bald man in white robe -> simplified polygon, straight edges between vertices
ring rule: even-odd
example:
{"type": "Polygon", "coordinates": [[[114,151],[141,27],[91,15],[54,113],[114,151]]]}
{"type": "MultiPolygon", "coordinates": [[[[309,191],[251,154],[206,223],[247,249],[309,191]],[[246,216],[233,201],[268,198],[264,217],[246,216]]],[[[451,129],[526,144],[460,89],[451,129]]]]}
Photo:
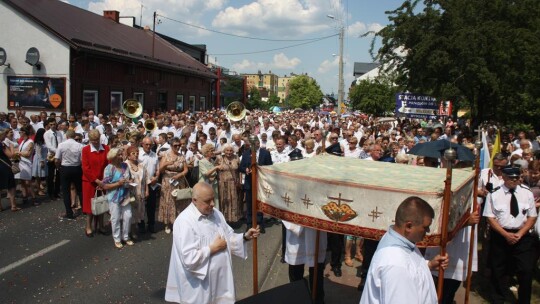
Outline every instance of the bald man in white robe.
{"type": "Polygon", "coordinates": [[[187,304],[211,303],[222,304],[236,303],[232,266],[231,253],[246,260],[247,254],[244,242],[259,236],[259,229],[250,228],[246,233],[234,233],[233,229],[228,225],[222,213],[214,208],[214,194],[211,186],[201,181],[193,187],[193,195],[192,202],[176,219],[173,228],[173,243],[165,296],[165,301],[187,304]]]}

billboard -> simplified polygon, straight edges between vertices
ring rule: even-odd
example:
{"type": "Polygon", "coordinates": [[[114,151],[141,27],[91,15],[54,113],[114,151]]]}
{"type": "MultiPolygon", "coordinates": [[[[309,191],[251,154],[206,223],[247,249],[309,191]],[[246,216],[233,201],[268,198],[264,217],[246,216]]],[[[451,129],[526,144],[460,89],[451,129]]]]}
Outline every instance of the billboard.
{"type": "Polygon", "coordinates": [[[437,119],[439,112],[439,102],[433,97],[426,95],[417,94],[413,93],[396,93],[396,107],[395,112],[396,116],[424,119],[437,119]]]}
{"type": "Polygon", "coordinates": [[[8,76],[8,109],[23,108],[51,110],[58,111],[65,111],[66,107],[66,78],[33,77],[21,76],[8,76]]]}

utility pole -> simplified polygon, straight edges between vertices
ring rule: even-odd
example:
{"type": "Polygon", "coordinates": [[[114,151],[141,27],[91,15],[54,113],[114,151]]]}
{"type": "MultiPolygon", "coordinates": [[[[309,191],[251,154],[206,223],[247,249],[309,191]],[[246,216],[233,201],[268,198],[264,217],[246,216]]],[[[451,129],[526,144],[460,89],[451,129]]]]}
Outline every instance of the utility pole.
{"type": "Polygon", "coordinates": [[[339,45],[340,49],[339,50],[339,74],[338,76],[339,80],[338,97],[338,110],[337,112],[338,116],[342,114],[342,109],[341,108],[344,98],[344,89],[343,68],[343,49],[344,31],[344,27],[345,26],[341,25],[339,35],[339,45]]]}

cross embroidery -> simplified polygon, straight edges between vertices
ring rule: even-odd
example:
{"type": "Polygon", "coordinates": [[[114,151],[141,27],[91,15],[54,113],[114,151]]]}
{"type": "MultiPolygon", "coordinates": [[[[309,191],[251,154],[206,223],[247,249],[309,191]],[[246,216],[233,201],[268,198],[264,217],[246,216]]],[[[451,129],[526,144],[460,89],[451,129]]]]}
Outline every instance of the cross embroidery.
{"type": "Polygon", "coordinates": [[[302,200],[304,205],[306,206],[306,209],[309,209],[309,206],[314,204],[310,202],[312,201],[307,197],[307,194],[305,194],[305,197],[300,200],[302,200]]]}
{"type": "Polygon", "coordinates": [[[380,215],[383,213],[378,211],[378,207],[376,207],[374,211],[373,209],[370,214],[367,215],[371,217],[372,217],[372,221],[373,223],[375,219],[381,217],[378,215],[380,215]]]}
{"type": "Polygon", "coordinates": [[[286,204],[287,204],[287,207],[289,207],[289,205],[293,203],[293,202],[288,195],[288,193],[284,193],[286,194],[283,196],[281,196],[286,204]]]}
{"type": "Polygon", "coordinates": [[[353,200],[341,198],[341,194],[340,192],[338,197],[328,197],[328,199],[332,199],[337,200],[338,207],[339,206],[341,205],[341,201],[348,202],[353,202],[353,200]]]}
{"type": "Polygon", "coordinates": [[[273,193],[271,188],[268,186],[264,186],[263,189],[263,191],[267,197],[271,194],[273,193]]]}

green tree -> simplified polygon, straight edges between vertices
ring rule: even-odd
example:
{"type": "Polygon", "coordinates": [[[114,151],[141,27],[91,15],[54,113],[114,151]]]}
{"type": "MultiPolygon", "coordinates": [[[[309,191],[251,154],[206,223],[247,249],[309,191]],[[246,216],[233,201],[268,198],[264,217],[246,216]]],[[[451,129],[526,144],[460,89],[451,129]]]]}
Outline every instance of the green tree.
{"type": "Polygon", "coordinates": [[[250,110],[257,109],[261,108],[262,103],[261,96],[259,90],[255,87],[254,86],[249,89],[249,98],[247,99],[247,103],[246,108],[250,110]]]}
{"type": "Polygon", "coordinates": [[[429,94],[442,99],[455,100],[455,110],[461,107],[470,107],[474,125],[488,119],[507,124],[518,121],[531,123],[538,127],[540,122],[537,118],[540,113],[540,58],[540,0],[516,0],[512,1],[500,0],[455,0],[451,1],[439,0],[407,0],[398,9],[387,12],[390,24],[375,34],[372,46],[372,56],[383,64],[387,71],[397,71],[396,83],[403,86],[410,91],[429,94]],[[375,52],[374,43],[377,38],[381,39],[381,47],[375,52]]]}
{"type": "Polygon", "coordinates": [[[294,78],[290,80],[289,85],[289,93],[286,104],[290,109],[297,108],[308,109],[320,104],[323,97],[323,94],[319,86],[315,80],[310,77],[305,75],[294,77],[294,78]]]}
{"type": "Polygon", "coordinates": [[[234,101],[242,101],[243,99],[242,95],[244,83],[242,77],[224,75],[221,90],[222,97],[225,94],[224,101],[224,105],[227,105],[234,101]]]}
{"type": "Polygon", "coordinates": [[[378,116],[383,116],[389,112],[393,112],[395,108],[395,94],[400,90],[395,86],[391,85],[391,83],[382,79],[376,79],[374,80],[363,80],[357,85],[353,87],[349,93],[349,97],[351,101],[352,107],[355,110],[359,110],[364,113],[371,114],[378,116]]]}

